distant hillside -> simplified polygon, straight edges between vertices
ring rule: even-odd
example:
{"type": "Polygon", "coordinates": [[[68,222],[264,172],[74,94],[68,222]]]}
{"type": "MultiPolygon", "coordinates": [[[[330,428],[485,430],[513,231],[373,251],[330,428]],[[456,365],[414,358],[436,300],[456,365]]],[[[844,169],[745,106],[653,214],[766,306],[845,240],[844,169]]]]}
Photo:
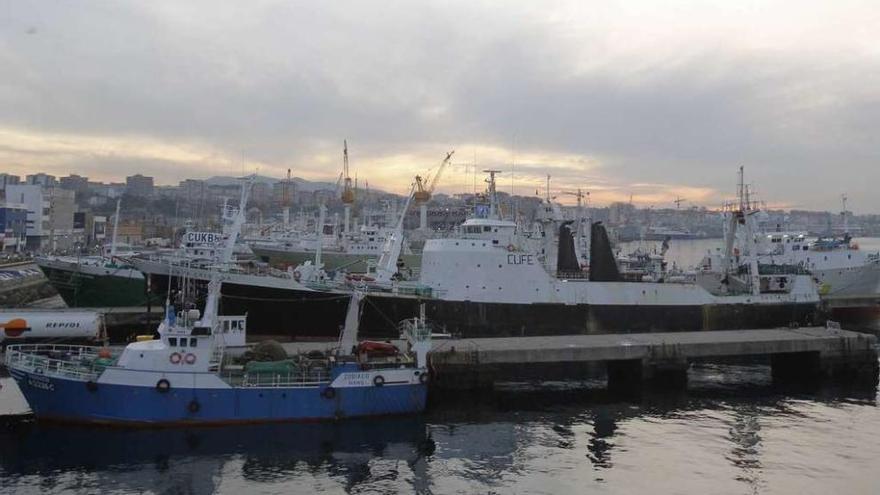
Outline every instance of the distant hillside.
{"type": "MultiPolygon", "coordinates": [[[[297,177],[293,177],[292,180],[297,186],[297,190],[311,192],[318,190],[334,190],[336,187],[335,183],[315,181],[310,181],[297,177]]],[[[220,186],[233,185],[238,184],[238,178],[229,176],[214,176],[204,180],[209,185],[220,186]]],[[[273,184],[280,181],[280,179],[258,175],[255,181],[269,184],[273,184]]]]}

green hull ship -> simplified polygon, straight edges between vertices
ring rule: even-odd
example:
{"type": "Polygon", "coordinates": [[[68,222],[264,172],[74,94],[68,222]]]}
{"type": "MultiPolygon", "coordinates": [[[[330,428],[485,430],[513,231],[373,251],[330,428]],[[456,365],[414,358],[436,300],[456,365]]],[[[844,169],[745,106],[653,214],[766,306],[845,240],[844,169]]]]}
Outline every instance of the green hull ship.
{"type": "MultiPolygon", "coordinates": [[[[322,254],[322,262],[326,271],[344,270],[351,273],[360,273],[367,272],[369,261],[378,261],[379,255],[341,253],[325,250],[322,254]]],[[[270,264],[276,267],[285,268],[289,266],[297,266],[309,261],[314,262],[315,255],[314,251],[293,251],[269,248],[261,246],[252,246],[251,248],[254,254],[259,260],[270,264]]],[[[404,265],[416,273],[421,265],[421,254],[401,254],[400,259],[404,265]]]]}
{"type": "Polygon", "coordinates": [[[130,265],[118,263],[112,259],[100,257],[43,257],[36,260],[38,266],[69,307],[141,307],[159,303],[156,297],[148,294],[146,280],[142,273],[130,265]]]}

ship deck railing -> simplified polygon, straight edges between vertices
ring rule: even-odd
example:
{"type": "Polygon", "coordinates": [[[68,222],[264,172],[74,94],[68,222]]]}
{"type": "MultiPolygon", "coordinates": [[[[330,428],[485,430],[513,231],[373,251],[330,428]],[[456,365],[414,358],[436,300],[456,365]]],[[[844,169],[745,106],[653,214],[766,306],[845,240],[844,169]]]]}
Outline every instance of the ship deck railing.
{"type": "Polygon", "coordinates": [[[28,344],[24,345],[10,345],[6,351],[6,366],[10,369],[16,369],[52,377],[68,378],[85,381],[94,380],[103,372],[105,366],[96,365],[95,361],[99,356],[95,347],[85,346],[50,344],[28,344]]]}
{"type": "Polygon", "coordinates": [[[220,376],[233,387],[274,388],[312,388],[328,384],[332,381],[330,374],[325,371],[300,371],[288,373],[251,373],[240,370],[232,369],[228,366],[220,376]]]}

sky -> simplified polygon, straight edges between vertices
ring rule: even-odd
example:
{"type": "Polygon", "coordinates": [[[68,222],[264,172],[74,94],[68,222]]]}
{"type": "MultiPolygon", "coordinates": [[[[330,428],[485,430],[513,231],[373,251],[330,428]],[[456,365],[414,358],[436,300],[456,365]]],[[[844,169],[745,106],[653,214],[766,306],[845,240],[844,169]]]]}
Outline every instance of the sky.
{"type": "Polygon", "coordinates": [[[500,169],[502,190],[533,195],[551,174],[551,193],[570,204],[578,187],[589,192],[593,205],[632,200],[642,206],[671,207],[677,197],[688,205],[716,206],[734,194],[740,164],[757,197],[775,207],[839,210],[843,192],[856,213],[880,212],[880,141],[877,137],[880,112],[880,6],[877,2],[773,1],[485,2],[481,1],[281,2],[149,1],[56,2],[0,0],[0,172],[23,174],[44,171],[60,176],[75,172],[95,180],[119,180],[135,172],[154,176],[158,184],[175,184],[182,179],[248,173],[282,177],[289,167],[300,178],[335,181],[342,167],[342,141],[348,139],[352,174],[373,187],[405,194],[415,174],[431,173],[450,149],[457,153],[436,187],[441,193],[470,192],[488,168],[500,169]]]}

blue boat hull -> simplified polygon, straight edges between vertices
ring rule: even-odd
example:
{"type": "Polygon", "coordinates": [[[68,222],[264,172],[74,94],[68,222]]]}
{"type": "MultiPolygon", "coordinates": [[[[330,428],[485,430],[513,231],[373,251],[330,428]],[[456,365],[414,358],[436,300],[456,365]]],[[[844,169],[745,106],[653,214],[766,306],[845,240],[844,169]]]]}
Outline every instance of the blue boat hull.
{"type": "Polygon", "coordinates": [[[175,425],[315,421],[362,417],[418,413],[425,409],[427,386],[423,384],[412,384],[335,388],[332,394],[325,392],[326,387],[259,388],[254,387],[221,389],[175,388],[163,393],[151,387],[104,384],[92,384],[90,388],[86,382],[28,373],[18,370],[10,370],[37,418],[76,422],[175,425]]]}

